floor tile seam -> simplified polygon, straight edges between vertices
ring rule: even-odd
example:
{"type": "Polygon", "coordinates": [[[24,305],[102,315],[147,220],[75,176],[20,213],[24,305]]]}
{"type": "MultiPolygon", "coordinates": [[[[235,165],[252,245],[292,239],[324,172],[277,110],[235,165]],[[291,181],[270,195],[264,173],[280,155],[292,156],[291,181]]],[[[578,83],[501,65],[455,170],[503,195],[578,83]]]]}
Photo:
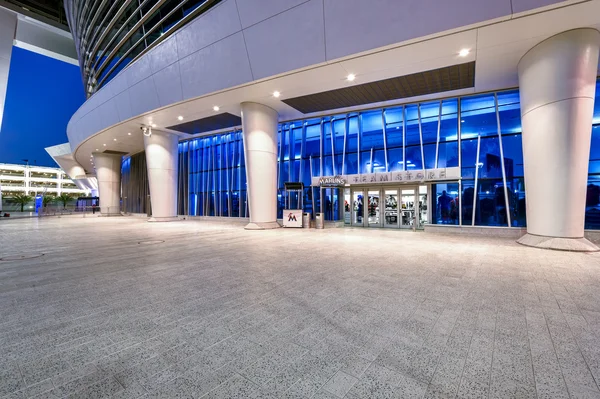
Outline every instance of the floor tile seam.
{"type": "Polygon", "coordinates": [[[258,388],[261,388],[255,382],[247,378],[236,371],[231,372],[234,374],[219,384],[215,386],[208,391],[196,398],[200,399],[208,396],[211,392],[216,391],[227,382],[231,380],[237,376],[243,378],[243,379],[248,381],[252,384],[258,388]]]}
{"type": "MultiPolygon", "coordinates": [[[[458,382],[456,390],[454,393],[455,398],[458,394],[460,388],[460,384],[461,384],[464,371],[470,350],[468,350],[465,358],[465,362],[461,370],[461,374],[459,379],[458,382]]],[[[438,369],[441,362],[438,361],[435,368],[430,381],[429,380],[428,387],[429,387],[434,379],[438,369]]],[[[452,336],[453,333],[456,328],[456,322],[455,322],[451,332],[450,332],[449,336],[452,336]]],[[[472,341],[473,337],[473,333],[469,341],[469,349],[471,346],[472,341]]],[[[439,356],[443,356],[447,351],[447,347],[446,350],[439,356]]],[[[490,367],[490,371],[491,373],[491,369],[490,367]]],[[[460,313],[459,316],[460,318],[460,313]]]]}
{"type": "MultiPolygon", "coordinates": [[[[590,319],[589,321],[587,316],[586,318],[586,312],[582,312],[580,309],[581,316],[585,321],[587,325],[591,327],[591,326],[590,319]]],[[[593,328],[592,327],[591,332],[599,341],[600,339],[600,334],[596,331],[597,330],[593,328]]],[[[577,306],[578,308],[579,311],[579,306],[577,306]]]]}
{"type": "MultiPolygon", "coordinates": [[[[600,391],[600,383],[590,367],[590,364],[585,356],[578,339],[567,319],[564,317],[565,322],[566,326],[568,327],[574,342],[578,349],[580,355],[584,362],[591,377],[595,384],[598,391],[600,391]]],[[[562,372],[562,366],[559,358],[558,361],[562,372]]],[[[557,358],[559,357],[555,350],[557,358]]],[[[566,380],[565,381],[565,385],[567,385],[566,380]]],[[[563,377],[564,380],[564,374],[563,377]]]]}
{"type": "MultiPolygon", "coordinates": [[[[464,371],[466,367],[469,357],[469,355],[474,352],[472,352],[473,342],[475,336],[474,332],[471,336],[469,344],[469,349],[467,353],[467,356],[465,360],[465,365],[463,368],[461,375],[461,382],[462,380],[464,375],[464,371]]],[[[493,365],[493,355],[494,351],[495,341],[492,341],[492,346],[490,364],[490,376],[492,371],[493,365]]],[[[494,333],[494,337],[496,333],[497,321],[497,312],[495,312],[494,333]]],[[[478,309],[478,315],[477,320],[479,320],[479,316],[481,312],[482,307],[481,303],[478,309]]],[[[477,324],[476,322],[475,329],[477,328],[477,324]]]]}
{"type": "MultiPolygon", "coordinates": [[[[546,330],[551,343],[552,343],[553,347],[553,354],[558,366],[561,373],[562,380],[563,386],[568,395],[571,396],[568,389],[562,368],[560,364],[556,350],[556,346],[549,327],[547,317],[545,313],[542,313],[544,318],[546,322],[546,330]]],[[[538,386],[537,380],[535,376],[535,366],[534,368],[534,381],[536,384],[536,393],[537,391],[537,384],[538,386]]]]}
{"type": "MultiPolygon", "coordinates": [[[[534,385],[536,386],[536,395],[537,393],[537,389],[536,378],[535,367],[533,359],[533,352],[531,346],[529,330],[530,332],[529,323],[527,319],[527,311],[525,311],[525,324],[527,335],[527,346],[529,350],[529,358],[531,359],[530,364],[531,370],[532,372],[534,385]]],[[[549,330],[548,329],[548,334],[551,338],[549,330]]],[[[546,322],[546,328],[548,328],[547,321],[546,322]]],[[[554,352],[555,357],[556,356],[556,352],[554,352]]],[[[564,381],[564,377],[563,375],[563,379],[564,381]]],[[[544,317],[545,319],[545,314],[544,317]]],[[[566,386],[566,381],[565,384],[566,386]]]]}
{"type": "Polygon", "coordinates": [[[498,317],[498,308],[499,307],[495,306],[495,312],[494,314],[495,318],[494,325],[493,346],[491,364],[489,375],[488,385],[490,389],[488,391],[488,399],[491,399],[492,384],[493,374],[494,354],[496,350],[496,338],[498,322],[497,323],[498,317]]]}

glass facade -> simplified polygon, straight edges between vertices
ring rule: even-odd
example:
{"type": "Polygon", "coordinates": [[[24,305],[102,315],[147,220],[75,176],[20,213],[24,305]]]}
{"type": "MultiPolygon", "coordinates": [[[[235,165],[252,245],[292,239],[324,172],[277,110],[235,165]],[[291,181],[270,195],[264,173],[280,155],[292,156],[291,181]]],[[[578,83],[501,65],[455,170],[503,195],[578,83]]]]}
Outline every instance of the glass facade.
{"type": "Polygon", "coordinates": [[[248,217],[245,163],[241,130],[233,132],[205,137],[179,143],[179,214],[194,216],[243,217],[248,217]]]}
{"type": "MultiPolygon", "coordinates": [[[[278,216],[281,217],[285,201],[284,182],[304,182],[304,207],[306,211],[325,209],[325,220],[339,220],[343,193],[335,189],[318,190],[310,188],[312,177],[459,167],[462,178],[455,181],[431,182],[431,224],[523,227],[526,222],[525,194],[519,94],[518,89],[457,98],[280,123],[279,127],[278,188],[278,216]]],[[[180,142],[180,212],[186,215],[248,217],[247,199],[242,137],[241,131],[236,131],[180,142]]],[[[586,229],[600,229],[600,116],[600,104],[596,101],[591,153],[586,214],[586,229]]]]}
{"type": "Polygon", "coordinates": [[[600,81],[598,81],[596,87],[596,95],[594,113],[594,122],[592,132],[590,158],[586,202],[585,229],[600,229],[600,81]]]}
{"type": "Polygon", "coordinates": [[[221,0],[180,0],[152,1],[144,0],[132,1],[66,0],[64,5],[70,29],[74,37],[87,94],[91,95],[114,77],[130,63],[193,19],[217,4],[221,0]]]}

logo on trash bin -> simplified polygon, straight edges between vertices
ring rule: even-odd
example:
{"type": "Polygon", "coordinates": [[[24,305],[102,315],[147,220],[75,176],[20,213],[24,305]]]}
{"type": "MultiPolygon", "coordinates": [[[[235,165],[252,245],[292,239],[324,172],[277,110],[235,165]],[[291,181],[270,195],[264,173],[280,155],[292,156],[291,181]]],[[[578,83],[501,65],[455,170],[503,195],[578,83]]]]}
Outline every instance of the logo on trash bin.
{"type": "Polygon", "coordinates": [[[288,218],[288,222],[292,221],[296,222],[297,220],[297,219],[294,213],[289,213],[288,218]]]}

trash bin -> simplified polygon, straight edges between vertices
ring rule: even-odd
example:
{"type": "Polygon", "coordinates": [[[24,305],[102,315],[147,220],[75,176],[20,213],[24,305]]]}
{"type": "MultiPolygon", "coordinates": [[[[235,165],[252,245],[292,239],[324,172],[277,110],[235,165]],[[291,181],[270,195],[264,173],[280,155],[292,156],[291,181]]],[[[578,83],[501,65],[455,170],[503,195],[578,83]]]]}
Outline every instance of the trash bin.
{"type": "Polygon", "coordinates": [[[311,214],[310,212],[304,212],[302,218],[303,228],[310,228],[311,214]]]}
{"type": "Polygon", "coordinates": [[[315,228],[318,229],[324,229],[324,213],[316,213],[315,216],[315,228]]]}

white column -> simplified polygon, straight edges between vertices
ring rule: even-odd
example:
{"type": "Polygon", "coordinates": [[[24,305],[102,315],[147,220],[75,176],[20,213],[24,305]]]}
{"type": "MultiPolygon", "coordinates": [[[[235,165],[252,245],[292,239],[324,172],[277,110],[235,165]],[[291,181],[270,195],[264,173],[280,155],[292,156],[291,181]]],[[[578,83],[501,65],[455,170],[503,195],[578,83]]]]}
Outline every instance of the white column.
{"type": "Polygon", "coordinates": [[[246,102],[241,104],[243,137],[247,179],[248,201],[250,216],[250,222],[245,228],[255,230],[276,228],[280,227],[276,220],[277,214],[277,143],[278,115],[276,111],[271,108],[257,103],[246,102]]]}
{"type": "Polygon", "coordinates": [[[527,210],[527,234],[518,241],[523,244],[544,248],[580,251],[598,250],[596,246],[584,239],[584,220],[589,157],[600,40],[600,32],[594,29],[576,29],[553,36],[532,48],[520,61],[518,67],[522,116],[524,164],[527,210]]]}
{"type": "Polygon", "coordinates": [[[98,183],[99,197],[101,216],[115,216],[120,215],[121,179],[121,155],[101,153],[93,153],[95,164],[98,183]]]}
{"type": "Polygon", "coordinates": [[[177,215],[178,162],[178,136],[171,133],[152,130],[151,136],[144,136],[144,142],[151,201],[152,218],[148,221],[169,221],[178,220],[177,215]]]}

